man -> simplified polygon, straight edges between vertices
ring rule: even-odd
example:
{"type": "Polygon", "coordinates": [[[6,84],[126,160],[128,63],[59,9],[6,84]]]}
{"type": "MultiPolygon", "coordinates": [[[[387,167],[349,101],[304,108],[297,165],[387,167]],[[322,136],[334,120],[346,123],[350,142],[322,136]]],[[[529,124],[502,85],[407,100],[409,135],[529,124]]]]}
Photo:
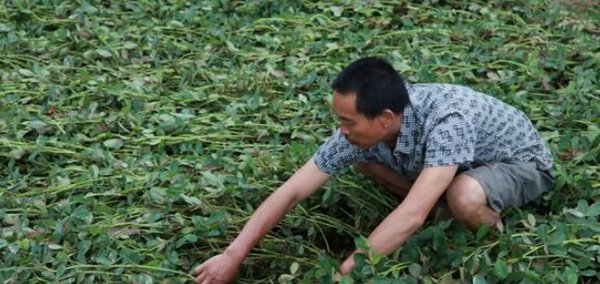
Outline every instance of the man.
{"type": "MultiPolygon", "coordinates": [[[[465,87],[445,84],[414,84],[406,88],[400,76],[388,62],[378,58],[363,58],[352,63],[342,71],[333,83],[333,108],[340,121],[339,131],[326,141],[310,160],[260,205],[239,235],[222,254],[213,257],[196,268],[196,283],[228,283],[234,279],[239,265],[259,240],[295,205],[313,193],[332,176],[347,166],[354,165],[356,169],[395,192],[406,196],[401,204],[384,219],[369,236],[368,241],[373,251],[385,255],[394,251],[420,227],[443,194],[454,219],[475,230],[482,225],[494,225],[500,220],[499,213],[505,208],[524,204],[538,197],[553,185],[554,179],[551,173],[552,157],[543,140],[523,113],[499,100],[465,87]]],[[[341,265],[341,274],[348,274],[354,266],[352,254],[341,265]]]]}

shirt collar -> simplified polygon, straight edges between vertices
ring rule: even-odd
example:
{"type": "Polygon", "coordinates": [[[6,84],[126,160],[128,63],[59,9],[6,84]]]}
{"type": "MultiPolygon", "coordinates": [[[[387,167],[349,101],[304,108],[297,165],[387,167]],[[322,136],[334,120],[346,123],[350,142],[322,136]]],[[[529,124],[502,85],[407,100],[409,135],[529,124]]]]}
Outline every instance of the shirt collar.
{"type": "Polygon", "coordinates": [[[403,120],[398,136],[395,151],[394,149],[394,154],[401,153],[405,154],[409,154],[411,149],[413,146],[411,142],[410,136],[411,138],[412,127],[414,123],[413,110],[412,106],[409,102],[406,106],[403,111],[403,120]]]}

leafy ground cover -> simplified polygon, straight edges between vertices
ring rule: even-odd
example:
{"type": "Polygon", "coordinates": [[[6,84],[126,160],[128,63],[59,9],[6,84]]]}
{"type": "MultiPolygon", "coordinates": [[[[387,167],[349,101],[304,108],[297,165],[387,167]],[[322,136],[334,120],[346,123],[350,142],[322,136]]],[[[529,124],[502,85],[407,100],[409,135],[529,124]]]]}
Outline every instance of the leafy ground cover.
{"type": "MultiPolygon", "coordinates": [[[[422,283],[595,283],[600,281],[600,44],[600,8],[592,1],[431,1],[417,2],[377,1],[97,1],[11,0],[0,7],[0,282],[5,283],[82,283],[103,282],[150,283],[189,283],[193,266],[222,250],[242,227],[255,206],[305,162],[337,126],[329,111],[330,81],[347,63],[362,56],[377,55],[388,58],[409,82],[445,82],[469,85],[523,109],[542,133],[554,153],[557,184],[538,204],[506,211],[500,230],[482,229],[472,234],[454,222],[432,220],[393,255],[383,258],[361,259],[355,272],[343,282],[422,283]]],[[[238,283],[299,283],[330,282],[339,260],[355,246],[365,247],[364,237],[399,202],[395,197],[349,170],[292,211],[257,247],[242,266],[238,283]]]]}

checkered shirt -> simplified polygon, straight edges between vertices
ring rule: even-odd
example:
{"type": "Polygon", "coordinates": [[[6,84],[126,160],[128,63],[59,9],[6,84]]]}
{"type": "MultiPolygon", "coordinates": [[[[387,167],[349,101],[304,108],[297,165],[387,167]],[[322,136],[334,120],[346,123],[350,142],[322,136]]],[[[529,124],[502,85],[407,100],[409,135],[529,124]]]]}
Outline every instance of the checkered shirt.
{"type": "Polygon", "coordinates": [[[416,179],[423,168],[450,165],[459,165],[459,167],[468,167],[473,164],[510,160],[529,161],[535,162],[540,170],[549,170],[552,166],[552,156],[544,141],[524,113],[497,99],[463,86],[443,84],[413,84],[408,87],[410,102],[403,111],[403,121],[393,152],[383,141],[367,149],[361,149],[349,143],[345,136],[339,130],[322,145],[314,156],[315,163],[324,172],[331,175],[356,162],[384,164],[393,169],[402,176],[411,180],[416,179]]]}

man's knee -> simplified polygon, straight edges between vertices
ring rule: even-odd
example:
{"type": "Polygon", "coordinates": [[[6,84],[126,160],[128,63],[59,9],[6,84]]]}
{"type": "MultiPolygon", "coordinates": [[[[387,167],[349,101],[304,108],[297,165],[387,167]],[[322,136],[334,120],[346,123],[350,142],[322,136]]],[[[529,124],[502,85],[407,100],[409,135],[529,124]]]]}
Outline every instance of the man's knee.
{"type": "Polygon", "coordinates": [[[481,206],[487,206],[487,201],[485,193],[477,181],[471,177],[466,175],[457,175],[447,190],[446,193],[448,205],[454,215],[465,216],[475,214],[481,206]]]}
{"type": "Polygon", "coordinates": [[[473,178],[467,175],[458,175],[450,185],[446,192],[448,206],[454,218],[463,223],[472,230],[476,230],[480,225],[493,225],[500,220],[500,215],[490,208],[487,203],[487,198],[483,189],[479,183],[473,178]]]}

